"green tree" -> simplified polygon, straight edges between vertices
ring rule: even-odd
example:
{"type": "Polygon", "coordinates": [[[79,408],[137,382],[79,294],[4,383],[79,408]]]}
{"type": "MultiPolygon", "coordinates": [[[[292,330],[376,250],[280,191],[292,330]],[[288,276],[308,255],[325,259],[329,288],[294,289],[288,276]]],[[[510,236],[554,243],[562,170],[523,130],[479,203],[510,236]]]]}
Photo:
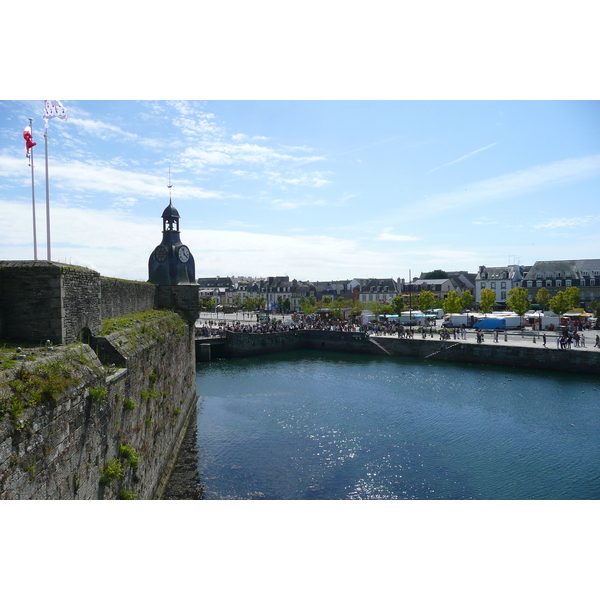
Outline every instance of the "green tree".
{"type": "Polygon", "coordinates": [[[480,307],[481,311],[485,314],[489,313],[493,308],[496,302],[496,296],[494,291],[488,288],[486,288],[481,291],[480,302],[480,307]]]}
{"type": "Polygon", "coordinates": [[[596,299],[591,301],[589,306],[590,310],[593,314],[596,319],[600,319],[600,299],[596,299]]]}
{"type": "Polygon", "coordinates": [[[423,279],[448,279],[448,275],[446,271],[439,269],[437,269],[432,271],[425,274],[424,273],[423,279]]]}
{"type": "Polygon", "coordinates": [[[461,305],[463,310],[471,310],[474,304],[474,298],[472,294],[469,290],[465,290],[462,294],[460,298],[461,300],[461,305]]]}
{"type": "Polygon", "coordinates": [[[447,313],[458,313],[462,307],[460,298],[455,291],[450,291],[447,298],[443,301],[443,310],[447,313]]]}
{"type": "Polygon", "coordinates": [[[241,297],[239,294],[235,294],[232,300],[232,303],[233,307],[236,312],[236,313],[240,310],[242,306],[242,302],[241,297]]]}
{"type": "Polygon", "coordinates": [[[550,295],[549,291],[545,287],[541,287],[538,291],[536,295],[535,300],[538,305],[542,306],[542,308],[547,309],[548,305],[549,305],[550,295]]]}
{"type": "Polygon", "coordinates": [[[278,296],[276,301],[277,309],[282,315],[284,311],[284,300],[282,296],[278,296]]]}
{"type": "Polygon", "coordinates": [[[338,296],[332,304],[330,305],[333,309],[333,313],[334,317],[340,320],[344,318],[344,311],[343,309],[347,308],[349,303],[342,297],[338,296]]]}
{"type": "Polygon", "coordinates": [[[404,299],[402,296],[397,296],[392,299],[391,305],[395,314],[400,315],[404,309],[405,308],[405,304],[404,299]]]}
{"type": "Polygon", "coordinates": [[[581,302],[580,289],[577,287],[566,287],[565,293],[571,298],[572,302],[572,308],[578,308],[581,302]]]}
{"type": "Polygon", "coordinates": [[[531,305],[528,299],[528,292],[527,288],[521,287],[515,287],[508,291],[507,306],[521,317],[530,309],[531,305]]]}
{"type": "Polygon", "coordinates": [[[560,317],[574,307],[573,302],[574,298],[572,294],[569,294],[563,291],[558,291],[556,295],[550,299],[549,304],[549,308],[556,314],[560,317]]]}
{"type": "Polygon", "coordinates": [[[387,305],[382,303],[378,301],[373,301],[366,304],[368,310],[370,310],[377,318],[381,315],[386,315],[393,314],[393,309],[391,305],[387,305]]]}
{"type": "Polygon", "coordinates": [[[428,311],[432,308],[435,302],[435,297],[433,293],[428,290],[422,290],[419,295],[418,300],[418,305],[420,310],[424,312],[428,311]]]}
{"type": "Polygon", "coordinates": [[[206,310],[211,312],[214,311],[214,310],[216,306],[216,300],[213,298],[209,298],[205,303],[206,310]]]}
{"type": "Polygon", "coordinates": [[[310,296],[306,297],[301,297],[300,302],[300,308],[303,314],[309,314],[315,311],[316,305],[316,300],[314,296],[310,296]]]}
{"type": "Polygon", "coordinates": [[[364,304],[359,300],[353,300],[351,306],[351,311],[350,313],[352,317],[357,317],[361,315],[363,310],[364,310],[364,304]]]}

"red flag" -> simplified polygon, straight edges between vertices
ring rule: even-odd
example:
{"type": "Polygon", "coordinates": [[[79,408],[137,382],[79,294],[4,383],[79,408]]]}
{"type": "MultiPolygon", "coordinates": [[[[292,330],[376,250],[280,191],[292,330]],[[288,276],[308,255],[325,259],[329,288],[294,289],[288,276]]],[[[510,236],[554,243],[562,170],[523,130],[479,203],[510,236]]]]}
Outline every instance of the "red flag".
{"type": "Polygon", "coordinates": [[[26,157],[30,159],[30,151],[32,147],[36,145],[32,138],[32,131],[30,126],[27,126],[24,130],[23,135],[24,140],[25,138],[26,146],[26,157]]]}

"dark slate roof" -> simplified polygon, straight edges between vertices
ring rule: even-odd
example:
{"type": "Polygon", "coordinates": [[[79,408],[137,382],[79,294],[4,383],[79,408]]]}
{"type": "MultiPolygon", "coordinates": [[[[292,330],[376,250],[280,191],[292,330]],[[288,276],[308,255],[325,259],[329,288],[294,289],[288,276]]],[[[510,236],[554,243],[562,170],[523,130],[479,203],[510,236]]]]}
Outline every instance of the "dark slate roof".
{"type": "Polygon", "coordinates": [[[174,218],[180,218],[180,216],[176,208],[170,203],[165,209],[163,212],[162,217],[163,219],[174,218]]]}

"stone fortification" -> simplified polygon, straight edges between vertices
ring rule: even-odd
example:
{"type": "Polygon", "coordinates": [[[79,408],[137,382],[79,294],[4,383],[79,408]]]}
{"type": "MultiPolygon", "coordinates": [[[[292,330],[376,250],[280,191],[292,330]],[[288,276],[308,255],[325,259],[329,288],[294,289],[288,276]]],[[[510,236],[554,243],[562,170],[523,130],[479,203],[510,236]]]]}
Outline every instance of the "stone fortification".
{"type": "Polygon", "coordinates": [[[157,306],[156,299],[156,285],[149,283],[131,281],[104,277],[100,277],[101,318],[103,319],[140,312],[151,309],[157,306]]]}
{"type": "Polygon", "coordinates": [[[433,360],[552,370],[585,374],[600,374],[600,351],[594,352],[565,351],[542,347],[493,344],[472,344],[432,339],[401,339],[390,337],[369,337],[366,333],[310,330],[295,331],[266,334],[254,334],[227,332],[225,343],[220,346],[216,345],[211,348],[211,357],[216,358],[223,357],[227,358],[255,356],[286,351],[307,349],[325,351],[335,351],[368,354],[413,357],[433,360]]]}
{"type": "Polygon", "coordinates": [[[92,338],[90,344],[76,343],[53,351],[40,349],[28,359],[0,371],[0,499],[76,499],[151,498],[159,496],[166,482],[187,424],[188,417],[196,403],[193,331],[187,320],[168,310],[165,315],[148,322],[131,323],[101,338],[92,338]],[[119,365],[103,364],[94,350],[96,343],[111,347],[119,365]]]}
{"type": "Polygon", "coordinates": [[[0,337],[26,342],[43,343],[48,340],[55,344],[67,344],[79,339],[83,331],[85,338],[88,334],[99,335],[102,319],[151,309],[157,307],[156,286],[152,284],[101,277],[99,273],[88,268],[48,261],[0,261],[0,337]]]}

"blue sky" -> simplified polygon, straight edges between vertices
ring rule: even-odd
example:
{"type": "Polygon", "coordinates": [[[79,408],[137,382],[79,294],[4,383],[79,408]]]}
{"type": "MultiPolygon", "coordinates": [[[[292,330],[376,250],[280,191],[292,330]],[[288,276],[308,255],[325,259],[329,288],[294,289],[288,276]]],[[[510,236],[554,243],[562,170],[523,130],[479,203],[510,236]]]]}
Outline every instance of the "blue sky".
{"type": "MultiPolygon", "coordinates": [[[[168,182],[170,166],[173,202],[181,214],[182,239],[195,255],[197,276],[230,275],[288,275],[292,278],[318,280],[363,277],[405,277],[436,268],[475,271],[479,265],[533,264],[536,260],[598,258],[600,216],[600,101],[275,101],[137,101],[61,100],[68,111],[68,122],[52,119],[49,131],[49,165],[52,259],[97,268],[103,275],[146,280],[148,256],[161,239],[161,213],[169,201],[168,182]]],[[[4,259],[33,259],[31,179],[21,134],[33,117],[38,257],[46,259],[43,101],[0,101],[0,256],[4,259]]]]}

